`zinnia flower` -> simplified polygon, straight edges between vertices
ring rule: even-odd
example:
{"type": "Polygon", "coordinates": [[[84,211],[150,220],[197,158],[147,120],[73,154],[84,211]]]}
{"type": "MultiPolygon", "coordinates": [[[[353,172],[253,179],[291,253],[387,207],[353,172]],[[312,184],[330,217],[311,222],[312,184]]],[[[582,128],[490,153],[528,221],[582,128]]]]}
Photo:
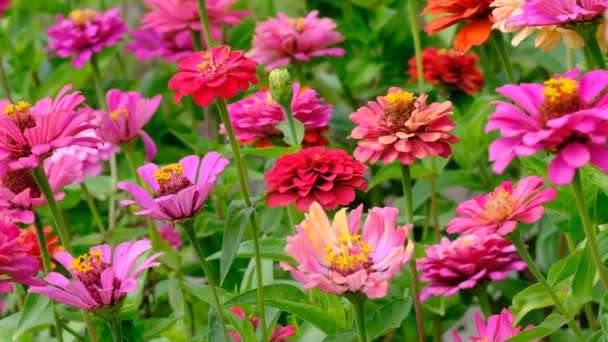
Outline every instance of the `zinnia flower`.
{"type": "Polygon", "coordinates": [[[362,293],[371,298],[386,297],[389,281],[412,256],[414,244],[407,242],[407,233],[412,225],[396,227],[398,209],[390,207],[370,209],[362,230],[360,229],[363,206],[361,205],[347,216],[344,208],[336,213],[332,224],[320,204],[314,202],[302,223],[296,227],[297,235],[288,237],[285,252],[296,260],[298,264],[297,269],[284,262],[279,263],[282,268],[291,272],[295,279],[303,283],[305,289],[317,288],[321,291],[338,295],[346,293],[362,293]]]}
{"type": "Polygon", "coordinates": [[[159,266],[161,264],[154,260],[164,253],[157,253],[144,260],[135,268],[136,261],[147,251],[152,248],[149,240],[138,240],[140,241],[120,243],[114,250],[107,244],[97,246],[90,248],[89,252],[75,258],[67,252],[60,252],[55,254],[54,258],[68,270],[73,279],[66,278],[62,273],[50,272],[44,279],[47,285],[43,286],[31,286],[28,292],[33,293],[39,293],[55,301],[88,311],[93,311],[103,308],[121,306],[127,293],[137,291],[137,278],[147,268],[159,266]]]}
{"type": "Polygon", "coordinates": [[[162,57],[169,62],[175,62],[189,55],[193,52],[193,48],[192,39],[190,31],[185,31],[174,33],[159,33],[150,29],[145,30],[135,30],[128,32],[134,39],[125,46],[125,50],[133,52],[138,60],[142,61],[154,58],[162,57]]]}
{"type": "Polygon", "coordinates": [[[418,99],[411,93],[392,86],[386,96],[377,96],[377,102],[368,102],[369,107],[362,107],[348,117],[357,125],[353,130],[349,138],[359,139],[354,155],[358,161],[375,163],[379,160],[385,164],[391,163],[398,158],[402,164],[408,165],[413,163],[418,159],[433,156],[449,157],[451,153],[451,148],[449,144],[458,142],[458,138],[448,133],[455,127],[454,122],[447,116],[453,113],[451,102],[425,104],[427,96],[422,94],[418,99]]]}
{"type": "Polygon", "coordinates": [[[267,71],[280,67],[295,60],[306,62],[314,57],[325,56],[343,56],[345,52],[343,48],[330,48],[329,46],[341,42],[344,38],[340,33],[335,31],[336,25],[332,19],[326,18],[317,18],[319,11],[311,11],[305,18],[291,18],[282,13],[278,13],[278,18],[270,18],[266,21],[259,22],[256,27],[252,43],[252,50],[248,53],[248,57],[265,66],[267,71]]]}
{"type": "MultiPolygon", "coordinates": [[[[19,239],[19,243],[23,245],[27,245],[30,247],[27,254],[35,257],[39,260],[40,264],[40,270],[44,270],[42,255],[39,243],[38,242],[36,230],[35,226],[31,226],[27,229],[22,230],[19,239]]],[[[50,235],[54,229],[49,226],[43,227],[43,231],[45,238],[46,246],[49,256],[53,257],[57,253],[63,251],[64,249],[59,243],[59,235],[50,235]]],[[[55,266],[54,264],[50,265],[54,268],[55,266]]]]}
{"type": "Polygon", "coordinates": [[[57,56],[64,58],[75,55],[72,61],[72,65],[77,68],[83,67],[90,59],[93,54],[99,52],[105,48],[114,45],[122,39],[122,34],[127,31],[127,27],[124,23],[118,16],[119,8],[117,7],[104,12],[98,12],[91,9],[73,10],[66,19],[61,15],[57,16],[58,23],[54,26],[48,29],[47,33],[50,39],[48,49],[53,50],[57,56]]]}
{"type": "Polygon", "coordinates": [[[598,70],[587,72],[578,80],[579,70],[575,69],[562,75],[558,75],[542,84],[534,84],[506,85],[496,90],[514,102],[494,101],[497,106],[495,112],[490,116],[486,131],[499,130],[503,136],[492,143],[489,149],[489,159],[494,162],[493,170],[500,174],[516,156],[529,156],[541,150],[556,154],[549,166],[548,173],[552,184],[565,185],[572,181],[575,171],[589,163],[608,173],[608,148],[605,144],[608,138],[608,94],[604,91],[608,85],[608,71],[598,70]]]}
{"type": "Polygon", "coordinates": [[[432,296],[451,296],[462,290],[471,289],[488,281],[496,282],[506,280],[508,272],[524,270],[527,266],[519,257],[515,248],[511,242],[497,235],[478,236],[474,234],[461,236],[452,242],[444,236],[440,243],[426,248],[426,257],[417,260],[417,269],[422,273],[418,278],[423,282],[430,282],[422,291],[420,297],[423,302],[432,296]]]}
{"type": "Polygon", "coordinates": [[[166,224],[161,226],[159,233],[162,238],[170,244],[171,248],[177,250],[181,250],[183,243],[181,236],[172,224],[166,224]]]}
{"type": "MultiPolygon", "coordinates": [[[[515,316],[506,309],[503,309],[500,314],[488,317],[486,326],[482,316],[478,313],[476,313],[476,324],[478,336],[472,337],[469,339],[474,342],[502,342],[519,334],[522,329],[519,327],[513,327],[515,316]]],[[[463,342],[456,330],[453,330],[453,342],[463,342]]],[[[530,325],[526,329],[532,328],[534,326],[530,325]]],[[[539,340],[534,340],[530,342],[536,342],[539,340]]]]}
{"type": "Polygon", "coordinates": [[[367,190],[367,184],[363,176],[366,168],[364,164],[354,161],[352,157],[342,150],[332,149],[325,150],[321,147],[308,148],[295,153],[281,156],[275,163],[274,168],[265,173],[264,177],[267,181],[267,189],[264,194],[269,194],[267,201],[268,207],[286,206],[295,201],[296,208],[301,211],[306,211],[313,202],[318,202],[324,209],[334,209],[340,205],[349,205],[355,198],[355,189],[367,190]]]}
{"type": "Polygon", "coordinates": [[[0,137],[0,175],[8,166],[12,169],[29,168],[35,168],[47,157],[58,148],[77,145],[93,147],[100,141],[96,138],[79,136],[80,132],[96,126],[90,124],[93,114],[89,111],[76,111],[76,107],[83,103],[84,98],[79,91],[66,95],[72,86],[68,85],[63,87],[55,99],[47,98],[40,100],[34,105],[21,101],[15,104],[0,100],[0,129],[3,133],[0,137]]]}
{"type": "Polygon", "coordinates": [[[513,23],[516,27],[529,26],[535,26],[558,25],[575,22],[590,21],[597,17],[602,16],[608,7],[608,0],[586,0],[582,1],[578,0],[524,0],[521,6],[521,12],[507,20],[507,23],[513,23]]]}
{"type": "Polygon", "coordinates": [[[0,0],[0,19],[3,15],[3,12],[7,9],[9,8],[10,4],[10,0],[0,0]]]}
{"type": "Polygon", "coordinates": [[[493,23],[492,10],[490,6],[493,0],[429,0],[428,4],[425,8],[422,14],[430,14],[434,16],[445,15],[435,19],[427,24],[424,29],[427,34],[432,35],[449,27],[464,21],[468,21],[468,23],[462,26],[454,38],[454,46],[456,50],[462,53],[466,52],[473,46],[477,46],[481,45],[487,41],[490,35],[493,23]]]}
{"type": "Polygon", "coordinates": [[[162,98],[161,95],[157,95],[150,99],[143,98],[140,93],[135,91],[123,92],[117,89],[113,89],[107,92],[106,97],[108,112],[98,111],[99,127],[99,135],[104,141],[116,144],[125,144],[133,142],[138,136],[142,139],[146,152],[146,161],[150,161],[156,154],[157,150],[156,145],[153,140],[142,128],[149,122],[159,105],[162,98]]]}
{"type": "Polygon", "coordinates": [[[214,186],[218,176],[225,168],[229,161],[216,152],[209,152],[202,160],[197,156],[189,156],[182,158],[179,162],[161,167],[151,163],[138,168],[138,173],[156,195],[156,199],[139,185],[123,182],[118,183],[118,188],[128,191],[135,200],[121,200],[122,205],[136,204],[142,209],[134,214],[147,216],[158,220],[177,221],[189,219],[202,210],[205,201],[214,186]]]}
{"type": "MultiPolygon", "coordinates": [[[[237,139],[243,143],[260,142],[266,142],[275,138],[282,138],[283,134],[276,126],[286,118],[283,109],[272,97],[267,89],[256,93],[245,99],[236,102],[228,106],[228,111],[237,139]]],[[[293,96],[291,102],[292,115],[304,125],[306,131],[315,131],[326,128],[331,116],[332,105],[324,104],[316,91],[306,87],[302,87],[297,83],[293,83],[293,96]]],[[[222,124],[220,132],[225,134],[225,129],[222,124]]]]}
{"type": "MultiPolygon", "coordinates": [[[[283,342],[287,338],[294,336],[296,332],[296,328],[293,326],[282,326],[277,324],[274,330],[273,330],[269,339],[269,342],[283,342]]],[[[235,307],[231,307],[230,310],[236,315],[242,319],[248,318],[252,326],[254,331],[257,331],[260,321],[259,317],[253,316],[247,317],[245,312],[241,308],[235,307]]],[[[242,338],[237,332],[231,332],[227,334],[236,342],[242,342],[242,338]]]]}
{"type": "Polygon", "coordinates": [[[478,196],[462,203],[457,207],[456,213],[461,216],[451,220],[448,224],[447,233],[474,233],[479,235],[496,234],[503,236],[515,230],[518,222],[529,224],[538,221],[542,216],[544,212],[542,204],[552,201],[557,195],[556,191],[551,188],[540,190],[545,181],[542,177],[530,176],[521,180],[515,188],[510,181],[505,181],[492,192],[484,196],[478,196]]]}
{"type": "MultiPolygon", "coordinates": [[[[448,88],[457,88],[469,95],[473,95],[476,91],[481,91],[485,83],[482,74],[475,64],[479,61],[479,57],[473,53],[462,54],[451,50],[442,49],[438,50],[434,48],[426,48],[422,53],[424,79],[431,84],[439,84],[448,88]]],[[[408,61],[410,68],[408,72],[414,80],[418,80],[417,63],[415,56],[408,61]]]]}
{"type": "Polygon", "coordinates": [[[177,89],[174,100],[177,104],[184,95],[193,95],[195,103],[200,106],[208,106],[216,96],[228,99],[236,96],[238,90],[247,90],[250,82],[256,84],[258,80],[255,75],[257,63],[244,57],[243,50],[231,51],[230,47],[223,45],[205,51],[193,53],[179,62],[178,67],[179,72],[171,78],[168,85],[170,89],[177,89]]]}

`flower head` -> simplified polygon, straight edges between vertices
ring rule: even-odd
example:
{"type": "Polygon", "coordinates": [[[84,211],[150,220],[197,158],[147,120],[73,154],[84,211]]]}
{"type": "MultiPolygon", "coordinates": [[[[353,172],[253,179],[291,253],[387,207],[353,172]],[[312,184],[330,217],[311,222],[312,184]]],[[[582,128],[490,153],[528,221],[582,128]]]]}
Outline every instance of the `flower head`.
{"type": "Polygon", "coordinates": [[[586,21],[590,21],[597,17],[602,16],[608,7],[608,0],[586,0],[582,1],[578,0],[524,0],[517,15],[512,16],[506,21],[517,27],[528,26],[537,26],[558,25],[568,23],[586,21]]]}
{"type": "Polygon", "coordinates": [[[125,205],[137,204],[141,209],[135,215],[143,215],[158,220],[177,221],[189,219],[202,210],[205,201],[214,186],[218,176],[224,169],[229,162],[217,152],[209,152],[202,160],[197,156],[189,156],[182,158],[179,162],[161,167],[151,163],[138,168],[138,173],[154,192],[156,196],[151,195],[139,185],[123,182],[118,183],[118,188],[128,191],[135,200],[123,200],[120,204],[125,205]]]}
{"type": "Polygon", "coordinates": [[[332,224],[320,204],[314,202],[302,223],[296,227],[298,235],[287,237],[286,253],[295,259],[298,264],[297,269],[284,262],[280,264],[283,269],[290,271],[295,279],[303,283],[305,289],[317,288],[322,291],[339,295],[347,293],[362,293],[372,299],[386,296],[389,281],[410,258],[413,252],[413,244],[405,241],[411,225],[396,227],[398,212],[396,208],[371,208],[361,231],[360,226],[363,206],[361,205],[347,216],[345,208],[337,212],[332,224]]]}
{"type": "Polygon", "coordinates": [[[129,34],[134,40],[130,42],[125,46],[125,50],[133,52],[138,60],[144,61],[149,59],[162,57],[169,62],[176,62],[192,53],[193,49],[192,39],[190,31],[159,33],[151,29],[137,29],[129,32],[129,34]]]}
{"type": "Polygon", "coordinates": [[[179,233],[172,224],[166,224],[161,227],[159,233],[162,238],[170,244],[171,248],[177,250],[181,250],[183,243],[182,239],[179,233]]]}
{"type": "Polygon", "coordinates": [[[179,62],[178,67],[179,72],[171,78],[168,85],[170,89],[177,89],[174,100],[177,104],[184,95],[193,95],[196,105],[207,106],[217,96],[226,99],[236,96],[238,90],[246,90],[250,83],[256,84],[258,80],[255,75],[257,63],[244,57],[242,51],[231,51],[230,47],[223,45],[205,51],[193,53],[179,62]]]}
{"type": "Polygon", "coordinates": [[[334,209],[340,205],[349,205],[355,198],[355,189],[367,190],[367,184],[363,176],[366,166],[356,161],[343,150],[335,149],[325,150],[321,147],[314,147],[291,154],[284,155],[277,160],[273,168],[264,175],[267,182],[267,189],[264,194],[269,194],[267,201],[268,207],[285,206],[295,201],[296,208],[301,211],[306,211],[313,202],[318,202],[324,209],[334,209]]]}
{"type": "Polygon", "coordinates": [[[107,244],[97,246],[90,248],[88,253],[75,257],[66,252],[60,252],[55,254],[54,258],[66,268],[73,279],[66,278],[62,273],[50,272],[44,279],[47,284],[43,286],[34,286],[29,289],[29,293],[39,293],[51,299],[64,304],[89,311],[110,307],[120,307],[127,293],[137,290],[137,278],[147,268],[159,266],[161,264],[154,261],[163,253],[157,253],[144,260],[135,268],[136,261],[147,251],[152,248],[149,240],[141,240],[137,241],[120,243],[114,250],[107,244]]]}
{"type": "Polygon", "coordinates": [[[517,256],[516,249],[509,241],[495,234],[483,236],[471,234],[461,236],[452,242],[444,237],[440,243],[426,248],[426,257],[417,260],[417,269],[421,272],[420,281],[425,282],[431,282],[421,291],[421,300],[425,300],[432,296],[451,296],[462,290],[471,289],[485,281],[491,281],[495,282],[505,280],[509,271],[518,271],[526,268],[526,264],[517,256]]]}
{"type": "MultiPolygon", "coordinates": [[[[293,326],[282,326],[277,324],[277,325],[272,332],[268,342],[283,342],[287,338],[294,336],[296,332],[296,328],[293,326]]],[[[245,319],[248,318],[252,326],[254,331],[257,331],[260,321],[259,317],[253,316],[247,317],[246,314],[241,308],[237,307],[231,307],[230,310],[241,319],[245,319]]],[[[236,342],[242,342],[242,338],[237,332],[231,332],[227,334],[236,342]]]]}
{"type": "MultiPolygon", "coordinates": [[[[19,239],[19,243],[23,245],[27,245],[30,247],[27,253],[32,256],[36,257],[40,263],[40,269],[43,270],[43,259],[39,243],[37,238],[35,226],[31,226],[27,229],[22,230],[19,239]]],[[[59,243],[59,236],[55,235],[50,235],[54,228],[47,226],[43,228],[44,237],[45,235],[46,248],[50,256],[52,257],[57,253],[63,251],[64,249],[59,243]]],[[[54,268],[55,266],[54,264],[50,265],[54,268]]]]}
{"type": "Polygon", "coordinates": [[[64,58],[75,55],[72,61],[72,65],[77,68],[83,67],[90,59],[93,54],[99,52],[104,48],[114,45],[122,39],[122,34],[127,31],[127,27],[124,23],[118,16],[119,8],[114,8],[104,12],[100,12],[90,9],[78,9],[71,12],[68,17],[57,15],[58,23],[47,31],[50,40],[48,49],[54,51],[57,56],[64,58]]]}
{"type": "Polygon", "coordinates": [[[402,164],[409,165],[419,159],[432,156],[448,157],[451,153],[450,143],[456,143],[459,139],[447,133],[456,126],[448,116],[452,113],[452,106],[450,102],[426,104],[426,94],[418,98],[413,94],[392,86],[386,96],[379,96],[376,102],[368,102],[369,107],[362,107],[348,117],[357,125],[349,137],[359,140],[354,155],[359,161],[375,163],[379,160],[386,165],[399,158],[402,164]]]}
{"type": "Polygon", "coordinates": [[[3,12],[10,7],[10,0],[0,0],[0,19],[3,15],[3,12]]]}
{"type": "Polygon", "coordinates": [[[530,176],[522,179],[515,188],[510,181],[505,181],[492,192],[484,196],[478,196],[459,205],[455,212],[461,216],[451,220],[448,224],[447,233],[474,233],[479,235],[496,234],[503,236],[515,230],[518,222],[529,224],[538,221],[542,216],[544,212],[542,204],[552,201],[557,195],[556,191],[551,188],[540,190],[544,182],[542,177],[530,176]]]}
{"type": "Polygon", "coordinates": [[[278,13],[278,18],[270,18],[266,21],[259,22],[256,27],[252,43],[253,49],[247,54],[250,58],[261,64],[265,64],[267,71],[283,66],[292,61],[308,61],[312,58],[322,56],[343,56],[345,52],[343,48],[334,48],[328,47],[345,39],[340,33],[335,31],[336,25],[332,19],[326,18],[317,18],[319,12],[315,10],[310,12],[306,17],[291,18],[282,13],[278,13]]]}
{"type": "MultiPolygon", "coordinates": [[[[488,317],[487,322],[487,326],[480,314],[476,312],[476,324],[478,337],[471,337],[471,341],[476,342],[502,342],[520,333],[522,327],[513,327],[515,316],[506,309],[503,309],[500,314],[488,317]]],[[[463,341],[455,330],[453,330],[453,342],[463,342],[463,341]]],[[[534,326],[528,326],[526,329],[532,328],[534,326]]],[[[539,340],[534,340],[530,342],[536,342],[539,340]]]]}
{"type": "Polygon", "coordinates": [[[590,163],[608,173],[608,148],[605,144],[608,139],[608,94],[604,91],[608,86],[608,71],[598,70],[587,72],[578,80],[579,70],[573,70],[562,75],[558,75],[542,84],[506,85],[496,90],[517,104],[504,101],[493,102],[497,105],[495,112],[490,117],[485,131],[499,130],[502,136],[491,144],[489,150],[490,161],[494,161],[493,170],[500,174],[516,156],[529,156],[541,150],[556,154],[548,167],[549,178],[553,184],[560,185],[570,184],[576,170],[590,163]]]}

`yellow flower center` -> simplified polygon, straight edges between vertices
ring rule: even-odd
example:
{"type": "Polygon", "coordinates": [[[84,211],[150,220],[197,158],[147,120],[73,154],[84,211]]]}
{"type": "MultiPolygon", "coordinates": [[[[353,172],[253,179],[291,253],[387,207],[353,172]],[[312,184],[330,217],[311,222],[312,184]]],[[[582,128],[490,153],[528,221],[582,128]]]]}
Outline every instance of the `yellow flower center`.
{"type": "Polygon", "coordinates": [[[575,79],[561,78],[557,79],[553,78],[544,82],[545,87],[543,90],[543,94],[544,100],[539,109],[541,119],[543,123],[549,120],[561,117],[562,116],[579,110],[581,106],[581,99],[578,91],[579,87],[575,79]]]}
{"type": "Polygon", "coordinates": [[[392,129],[404,129],[406,124],[415,108],[415,102],[417,98],[413,93],[401,90],[387,94],[384,98],[388,101],[388,106],[385,110],[384,114],[381,116],[380,121],[383,122],[392,129]]]}
{"type": "Polygon", "coordinates": [[[297,17],[299,18],[289,18],[289,20],[288,20],[290,24],[298,33],[302,33],[304,31],[305,27],[305,19],[301,17],[297,17]]]}
{"type": "Polygon", "coordinates": [[[157,170],[153,174],[153,178],[161,185],[165,184],[175,177],[181,177],[183,172],[184,166],[178,163],[174,163],[162,167],[157,170]]]}
{"type": "Polygon", "coordinates": [[[92,21],[96,15],[98,13],[94,10],[90,9],[84,9],[80,10],[74,10],[70,12],[69,16],[76,24],[81,26],[88,22],[92,21]]]}
{"type": "Polygon", "coordinates": [[[93,251],[74,258],[69,268],[74,271],[81,274],[85,274],[94,270],[99,269],[102,264],[102,260],[101,259],[102,255],[102,251],[93,251]]]}
{"type": "Polygon", "coordinates": [[[337,242],[328,245],[324,250],[326,252],[325,261],[329,265],[330,269],[345,274],[350,274],[367,267],[371,264],[370,255],[373,251],[373,247],[366,241],[361,241],[360,235],[351,235],[347,233],[347,234],[339,238],[337,242]]]}
{"type": "Polygon", "coordinates": [[[4,110],[4,114],[11,118],[16,125],[23,131],[28,128],[31,128],[35,126],[35,120],[32,116],[30,112],[31,104],[25,101],[20,101],[15,104],[10,104],[6,106],[4,110]]]}
{"type": "Polygon", "coordinates": [[[126,109],[122,108],[112,111],[110,114],[111,119],[115,121],[118,121],[120,116],[122,115],[123,116],[125,121],[129,119],[129,113],[126,109]]]}
{"type": "Polygon", "coordinates": [[[28,110],[32,105],[28,102],[24,101],[20,101],[16,103],[18,104],[10,104],[5,107],[4,112],[7,115],[13,117],[19,112],[24,112],[28,110]]]}
{"type": "Polygon", "coordinates": [[[513,207],[514,198],[510,192],[504,189],[501,189],[494,192],[490,195],[490,199],[485,203],[485,209],[488,216],[491,220],[496,221],[501,221],[507,218],[512,212],[514,208],[513,207]]]}
{"type": "MultiPolygon", "coordinates": [[[[213,73],[220,71],[225,67],[225,63],[217,63],[209,51],[201,52],[201,56],[202,60],[197,66],[198,69],[203,75],[213,73]]],[[[221,53],[220,57],[225,57],[221,60],[226,60],[229,56],[229,51],[225,50],[217,53],[219,54],[221,53]]]]}

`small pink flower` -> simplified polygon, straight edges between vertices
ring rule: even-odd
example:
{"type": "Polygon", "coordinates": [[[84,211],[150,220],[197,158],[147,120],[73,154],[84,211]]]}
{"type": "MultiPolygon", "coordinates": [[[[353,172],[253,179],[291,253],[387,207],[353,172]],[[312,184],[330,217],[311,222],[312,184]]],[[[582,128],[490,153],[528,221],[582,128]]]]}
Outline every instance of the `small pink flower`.
{"type": "Polygon", "coordinates": [[[89,252],[75,258],[67,252],[59,252],[53,257],[68,270],[73,279],[66,278],[62,273],[50,272],[44,279],[47,285],[43,286],[31,286],[28,292],[33,293],[39,293],[55,301],[88,311],[94,311],[98,309],[122,305],[122,302],[128,293],[133,292],[137,289],[137,278],[147,268],[159,266],[160,264],[154,260],[164,253],[157,253],[144,260],[135,268],[136,261],[147,251],[152,248],[149,240],[141,240],[137,241],[120,243],[114,250],[107,244],[97,246],[90,248],[89,252]]]}
{"type": "Polygon", "coordinates": [[[0,19],[3,15],[4,11],[10,7],[10,0],[0,0],[0,19]]]}
{"type": "Polygon", "coordinates": [[[229,161],[216,152],[209,152],[202,160],[197,156],[187,156],[176,163],[161,167],[151,163],[138,168],[138,173],[156,195],[156,199],[139,185],[123,182],[118,183],[118,188],[128,191],[135,200],[123,200],[120,204],[125,205],[136,204],[142,209],[134,214],[147,216],[153,219],[171,221],[177,221],[189,219],[193,217],[202,210],[204,203],[216,182],[218,176],[225,168],[229,161]]]}
{"type": "MultiPolygon", "coordinates": [[[[503,309],[500,314],[488,317],[486,325],[482,317],[479,313],[476,313],[476,323],[478,336],[472,337],[469,339],[474,342],[502,342],[520,333],[522,327],[513,327],[515,316],[506,309],[503,309]]],[[[453,330],[453,342],[463,342],[456,330],[453,330]]],[[[529,329],[533,327],[531,325],[525,328],[529,329]]],[[[539,340],[534,340],[530,342],[536,342],[539,340]]]]}
{"type": "Polygon", "coordinates": [[[407,231],[413,226],[409,225],[396,227],[396,220],[399,211],[395,208],[374,208],[370,209],[362,230],[360,228],[363,206],[361,205],[347,216],[345,208],[337,212],[332,224],[320,205],[314,202],[302,223],[296,227],[298,235],[287,237],[286,253],[295,259],[298,264],[297,269],[284,262],[280,264],[283,269],[290,271],[295,279],[303,283],[305,289],[317,288],[321,291],[339,295],[349,292],[356,293],[363,293],[370,298],[379,298],[387,295],[388,283],[395,273],[399,272],[404,264],[409,260],[413,252],[414,244],[407,242],[407,231]]]}
{"type": "MultiPolygon", "coordinates": [[[[286,339],[295,335],[297,329],[293,326],[282,326],[277,324],[274,330],[273,330],[269,339],[269,342],[282,342],[286,339]]],[[[245,312],[241,308],[237,307],[231,307],[230,310],[241,319],[246,319],[247,317],[245,312]]],[[[252,326],[254,331],[257,331],[260,321],[259,317],[253,316],[248,318],[252,326]]],[[[238,333],[234,332],[229,332],[230,337],[236,342],[242,342],[242,338],[238,333]]]]}
{"type": "Polygon", "coordinates": [[[163,58],[169,62],[176,62],[192,53],[193,49],[192,39],[190,31],[185,31],[174,33],[159,33],[153,30],[149,29],[147,30],[134,30],[128,33],[135,39],[126,45],[125,50],[133,52],[138,60],[142,61],[154,58],[163,58]]]}
{"type": "Polygon", "coordinates": [[[293,61],[308,61],[312,58],[322,56],[343,56],[345,52],[343,48],[330,48],[329,46],[343,41],[344,37],[339,33],[335,31],[336,25],[332,19],[326,18],[317,18],[319,11],[311,11],[305,18],[291,18],[282,13],[278,13],[278,18],[270,18],[266,21],[257,23],[252,43],[253,48],[247,55],[260,64],[265,64],[267,72],[293,61]]]}
{"type": "Polygon", "coordinates": [[[168,242],[171,247],[176,250],[181,250],[183,243],[181,236],[172,224],[166,224],[162,225],[159,232],[161,237],[168,242]]]}
{"type": "Polygon", "coordinates": [[[515,188],[510,181],[505,181],[492,192],[484,196],[478,196],[459,205],[455,212],[461,216],[451,220],[448,224],[447,233],[474,233],[479,235],[496,234],[503,236],[515,230],[518,222],[529,224],[538,221],[542,216],[544,212],[542,204],[552,201],[557,195],[556,191],[551,188],[540,190],[544,182],[543,177],[529,176],[521,180],[515,188]]]}

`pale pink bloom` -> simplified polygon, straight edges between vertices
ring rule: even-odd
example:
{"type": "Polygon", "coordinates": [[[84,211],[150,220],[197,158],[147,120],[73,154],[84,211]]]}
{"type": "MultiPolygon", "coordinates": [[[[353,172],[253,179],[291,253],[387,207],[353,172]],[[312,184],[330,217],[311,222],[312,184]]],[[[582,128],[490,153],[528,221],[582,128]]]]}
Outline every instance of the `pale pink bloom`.
{"type": "Polygon", "coordinates": [[[319,11],[313,10],[305,18],[291,18],[282,13],[278,13],[278,18],[270,18],[266,21],[259,22],[256,27],[252,43],[252,48],[247,56],[260,64],[264,64],[267,71],[277,68],[294,61],[306,62],[315,57],[324,56],[343,56],[345,52],[343,48],[334,48],[328,47],[344,40],[343,36],[335,30],[336,26],[335,22],[329,18],[317,18],[319,11]]]}
{"type": "Polygon", "coordinates": [[[506,21],[517,27],[535,26],[558,25],[575,22],[590,21],[599,16],[602,16],[608,7],[608,0],[524,0],[517,15],[511,17],[506,21]]]}
{"type": "Polygon", "coordinates": [[[171,247],[176,250],[181,250],[183,243],[181,236],[175,228],[173,224],[166,224],[161,226],[159,231],[160,235],[164,240],[168,242],[171,247]]]}
{"type": "Polygon", "coordinates": [[[286,253],[295,259],[298,264],[297,269],[284,262],[280,264],[283,269],[290,271],[295,279],[303,283],[305,289],[317,288],[322,291],[338,295],[349,293],[362,293],[371,298],[378,298],[386,296],[390,280],[412,256],[414,245],[407,240],[407,232],[413,225],[396,227],[398,209],[389,207],[370,209],[362,230],[360,229],[363,206],[361,205],[347,216],[345,208],[337,211],[332,224],[319,203],[314,202],[302,223],[296,227],[297,235],[287,237],[286,253]]]}
{"type": "Polygon", "coordinates": [[[152,247],[149,240],[141,240],[137,241],[120,243],[114,250],[107,244],[97,246],[90,248],[88,253],[75,257],[66,252],[57,252],[53,258],[63,265],[69,272],[73,279],[69,279],[60,273],[54,272],[49,273],[44,279],[47,285],[43,286],[31,286],[28,292],[33,293],[39,293],[55,301],[74,307],[89,311],[120,305],[128,293],[136,291],[138,286],[137,279],[145,269],[161,265],[155,261],[162,253],[155,254],[136,265],[139,258],[152,247]]]}
{"type": "Polygon", "coordinates": [[[505,181],[492,192],[486,195],[475,197],[462,203],[457,207],[456,212],[460,216],[453,219],[448,223],[447,233],[474,233],[479,235],[496,234],[503,236],[515,230],[518,222],[529,224],[537,221],[542,217],[544,210],[542,204],[552,201],[557,195],[556,191],[551,188],[540,190],[544,183],[544,178],[536,176],[530,176],[522,179],[514,188],[511,182],[505,181]]]}
{"type": "MultiPolygon", "coordinates": [[[[295,335],[296,334],[296,330],[295,326],[286,326],[284,327],[278,324],[273,330],[269,338],[269,342],[282,342],[286,339],[295,335]]],[[[260,318],[256,316],[247,317],[245,312],[241,308],[237,307],[231,307],[230,310],[231,311],[240,318],[244,319],[248,318],[252,326],[254,331],[257,331],[260,322],[260,318]]],[[[241,337],[238,333],[234,332],[229,332],[230,337],[236,342],[241,342],[243,341],[241,337]]]]}
{"type": "MultiPolygon", "coordinates": [[[[519,334],[522,329],[521,327],[514,327],[515,316],[506,309],[503,309],[500,314],[488,317],[487,322],[487,326],[482,317],[479,313],[476,313],[476,318],[477,336],[469,338],[471,342],[502,342],[519,334]]],[[[453,330],[453,342],[463,342],[456,330],[453,330]]],[[[533,327],[531,324],[524,329],[529,329],[533,327]]],[[[533,340],[532,342],[536,342],[539,340],[533,340]]]]}
{"type": "Polygon", "coordinates": [[[193,49],[192,39],[190,31],[159,33],[151,29],[144,30],[137,29],[128,33],[135,39],[126,45],[125,50],[133,52],[138,60],[142,61],[154,58],[163,58],[169,62],[176,62],[192,53],[193,49]]]}

